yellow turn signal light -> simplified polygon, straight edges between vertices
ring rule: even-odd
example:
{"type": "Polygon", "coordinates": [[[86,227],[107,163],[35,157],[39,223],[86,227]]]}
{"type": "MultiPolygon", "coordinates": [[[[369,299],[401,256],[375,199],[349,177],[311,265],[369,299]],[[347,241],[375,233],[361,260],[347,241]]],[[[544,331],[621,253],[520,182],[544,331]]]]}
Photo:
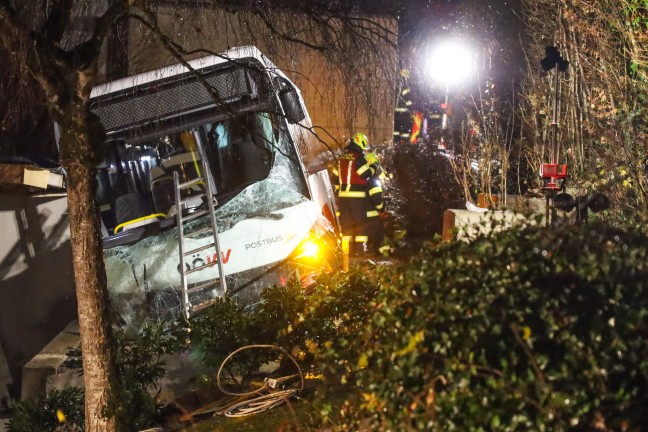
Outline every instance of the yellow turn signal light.
{"type": "Polygon", "coordinates": [[[320,246],[317,241],[311,238],[307,238],[305,241],[300,244],[297,250],[296,258],[306,258],[315,259],[319,257],[320,250],[320,246]]]}

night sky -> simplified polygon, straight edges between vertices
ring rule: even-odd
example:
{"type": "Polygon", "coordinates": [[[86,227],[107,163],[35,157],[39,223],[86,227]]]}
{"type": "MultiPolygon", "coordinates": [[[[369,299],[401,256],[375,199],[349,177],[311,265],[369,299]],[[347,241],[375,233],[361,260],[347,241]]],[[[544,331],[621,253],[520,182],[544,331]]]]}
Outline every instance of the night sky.
{"type": "Polygon", "coordinates": [[[421,105],[439,101],[445,91],[428,76],[426,69],[426,54],[437,42],[448,38],[464,41],[475,49],[479,73],[455,91],[464,93],[466,98],[487,80],[495,84],[501,97],[508,98],[519,80],[525,63],[520,42],[520,35],[523,29],[521,20],[518,15],[521,8],[521,0],[402,0],[400,7],[399,44],[402,65],[412,70],[412,86],[421,105]]]}

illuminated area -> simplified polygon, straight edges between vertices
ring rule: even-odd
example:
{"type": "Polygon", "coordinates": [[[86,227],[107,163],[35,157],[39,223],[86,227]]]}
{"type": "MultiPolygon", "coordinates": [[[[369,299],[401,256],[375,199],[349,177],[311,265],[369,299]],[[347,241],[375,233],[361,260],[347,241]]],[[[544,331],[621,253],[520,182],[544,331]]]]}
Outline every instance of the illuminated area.
{"type": "Polygon", "coordinates": [[[336,254],[341,252],[335,238],[328,233],[314,230],[309,233],[295,249],[291,255],[293,263],[297,263],[301,266],[326,271],[330,269],[339,258],[336,254]]]}
{"type": "Polygon", "coordinates": [[[320,251],[320,247],[318,243],[312,238],[308,238],[302,243],[298,249],[298,253],[296,258],[304,258],[317,259],[320,251]]]}
{"type": "Polygon", "coordinates": [[[442,85],[445,91],[444,110],[441,128],[446,129],[448,125],[448,111],[449,91],[451,86],[454,86],[466,80],[472,74],[474,67],[474,54],[472,49],[466,44],[456,40],[448,40],[436,43],[429,50],[429,55],[426,57],[425,70],[432,80],[442,85]]]}
{"type": "Polygon", "coordinates": [[[292,276],[298,278],[304,287],[312,285],[319,274],[323,272],[330,272],[335,268],[339,268],[340,262],[340,249],[337,243],[335,236],[315,230],[310,233],[295,249],[291,255],[290,263],[293,269],[292,276]]]}
{"type": "Polygon", "coordinates": [[[465,44],[458,41],[444,41],[431,48],[426,67],[427,71],[432,79],[446,86],[451,86],[466,80],[472,73],[474,66],[474,56],[472,50],[465,44]]]}

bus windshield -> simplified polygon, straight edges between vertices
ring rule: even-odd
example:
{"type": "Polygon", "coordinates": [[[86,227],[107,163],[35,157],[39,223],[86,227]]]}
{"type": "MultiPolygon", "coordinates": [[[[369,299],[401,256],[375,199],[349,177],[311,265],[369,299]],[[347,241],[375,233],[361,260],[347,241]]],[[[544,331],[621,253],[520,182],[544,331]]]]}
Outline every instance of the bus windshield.
{"type": "MultiPolygon", "coordinates": [[[[223,231],[244,218],[266,216],[274,211],[306,200],[307,190],[303,173],[293,144],[281,118],[268,112],[248,112],[215,120],[187,129],[168,129],[141,141],[120,139],[106,142],[106,156],[98,171],[98,197],[101,208],[102,220],[108,235],[116,234],[122,229],[127,229],[129,223],[154,214],[160,218],[171,217],[175,212],[174,172],[178,173],[181,183],[208,175],[202,172],[200,156],[197,146],[201,146],[208,161],[218,202],[217,217],[223,231]]],[[[183,190],[183,200],[187,200],[185,212],[203,206],[202,187],[198,184],[195,188],[183,190]]]]}

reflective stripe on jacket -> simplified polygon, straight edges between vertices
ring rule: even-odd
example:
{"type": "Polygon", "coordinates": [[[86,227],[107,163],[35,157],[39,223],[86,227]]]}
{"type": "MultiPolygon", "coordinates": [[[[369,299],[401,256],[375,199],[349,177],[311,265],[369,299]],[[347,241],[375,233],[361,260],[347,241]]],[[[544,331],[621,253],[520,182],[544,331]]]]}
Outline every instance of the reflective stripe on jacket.
{"type": "Polygon", "coordinates": [[[340,190],[338,193],[338,197],[345,198],[365,198],[367,195],[365,191],[354,190],[340,190]]]}
{"type": "Polygon", "coordinates": [[[367,184],[367,180],[375,173],[375,165],[368,163],[363,154],[349,151],[348,151],[339,158],[337,173],[340,191],[365,190],[367,184]],[[353,186],[362,186],[360,188],[353,186]]]}
{"type": "Polygon", "coordinates": [[[367,212],[367,216],[370,217],[378,216],[377,212],[383,210],[384,206],[383,197],[383,193],[382,184],[377,175],[368,179],[367,188],[368,192],[369,200],[373,206],[376,211],[375,215],[372,210],[367,212]],[[373,214],[369,216],[370,211],[373,214]]]}

